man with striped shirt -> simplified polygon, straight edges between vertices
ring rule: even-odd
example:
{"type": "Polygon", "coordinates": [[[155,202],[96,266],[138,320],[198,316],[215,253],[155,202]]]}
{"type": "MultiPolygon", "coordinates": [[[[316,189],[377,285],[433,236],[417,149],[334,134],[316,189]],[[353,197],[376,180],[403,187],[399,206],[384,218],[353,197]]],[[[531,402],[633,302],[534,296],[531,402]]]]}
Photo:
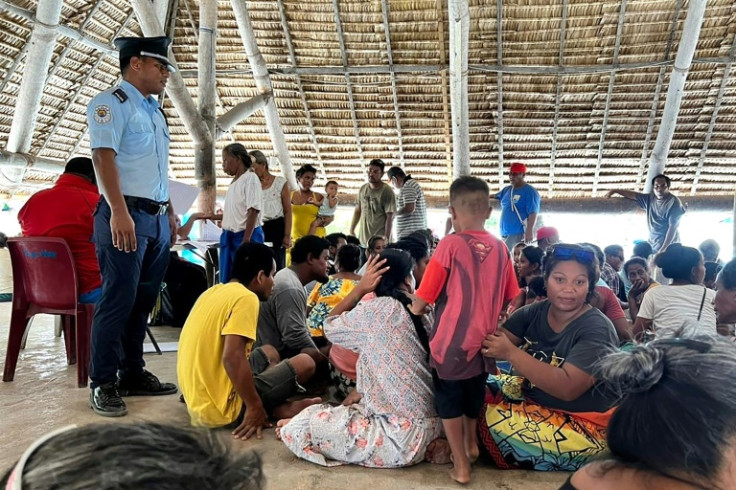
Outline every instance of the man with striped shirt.
{"type": "Polygon", "coordinates": [[[427,229],[427,222],[426,201],[422,190],[418,183],[409,175],[408,175],[399,167],[391,167],[388,172],[388,176],[393,186],[400,191],[397,202],[396,221],[396,237],[400,239],[405,237],[416,231],[427,229]]]}

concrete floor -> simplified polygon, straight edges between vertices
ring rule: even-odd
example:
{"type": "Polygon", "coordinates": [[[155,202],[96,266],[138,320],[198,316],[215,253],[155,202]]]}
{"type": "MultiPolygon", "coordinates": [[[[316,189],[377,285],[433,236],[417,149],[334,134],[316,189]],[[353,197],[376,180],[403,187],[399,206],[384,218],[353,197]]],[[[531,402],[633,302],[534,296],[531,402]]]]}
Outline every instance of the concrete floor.
{"type": "MultiPolygon", "coordinates": [[[[48,431],[68,424],[111,423],[127,423],[139,421],[153,421],[185,426],[189,423],[187,412],[176,396],[125,399],[130,415],[119,419],[107,419],[94,415],[87,403],[88,390],[76,388],[76,366],[66,366],[63,340],[53,336],[53,316],[39,315],[33,322],[25,351],[21,351],[14,382],[0,384],[0,468],[1,473],[16,461],[28,445],[48,431]]],[[[441,466],[424,463],[410,468],[394,470],[381,470],[350,466],[327,469],[298,459],[277,440],[273,430],[268,430],[261,441],[232,442],[235,451],[257,450],[262,456],[269,489],[353,488],[358,489],[421,489],[461,488],[447,477],[449,465],[441,466]]],[[[568,474],[515,471],[500,471],[487,464],[477,464],[474,470],[473,481],[466,488],[489,489],[556,489],[565,479],[568,474]]],[[[149,369],[166,381],[176,381],[176,353],[165,353],[161,356],[147,353],[146,360],[149,369]]],[[[11,303],[0,303],[0,362],[4,363],[11,307],[11,303]]],[[[10,292],[12,288],[10,265],[7,250],[0,250],[0,292],[10,292]]],[[[166,327],[155,327],[153,332],[159,342],[176,341],[180,330],[166,327]]]]}

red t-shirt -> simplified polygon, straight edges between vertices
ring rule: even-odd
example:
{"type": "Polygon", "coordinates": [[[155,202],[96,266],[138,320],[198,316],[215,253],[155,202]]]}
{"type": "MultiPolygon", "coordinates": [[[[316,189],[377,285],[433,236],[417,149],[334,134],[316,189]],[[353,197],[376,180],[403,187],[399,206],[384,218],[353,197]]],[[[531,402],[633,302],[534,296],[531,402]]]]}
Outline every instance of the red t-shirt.
{"type": "Polygon", "coordinates": [[[29,198],[18,214],[18,220],[21,226],[23,236],[32,237],[58,237],[66,240],[73,255],[78,281],[79,294],[87,293],[101,286],[101,276],[94,245],[91,240],[93,233],[93,213],[99,198],[98,188],[83,177],[72,174],[62,174],[53,188],[40,191],[29,198]]]}
{"type": "Polygon", "coordinates": [[[505,303],[518,295],[520,291],[508,250],[504,243],[486,231],[466,231],[447,236],[441,240],[426,270],[420,287],[415,294],[429,304],[436,304],[435,324],[430,336],[431,363],[441,379],[452,380],[468,379],[493,369],[493,359],[486,364],[480,352],[484,338],[497,330],[499,316],[505,303]]]}
{"type": "Polygon", "coordinates": [[[598,306],[598,309],[612,322],[621,318],[625,318],[626,316],[615,293],[610,288],[603,286],[596,286],[595,291],[603,301],[603,304],[598,306]]]}

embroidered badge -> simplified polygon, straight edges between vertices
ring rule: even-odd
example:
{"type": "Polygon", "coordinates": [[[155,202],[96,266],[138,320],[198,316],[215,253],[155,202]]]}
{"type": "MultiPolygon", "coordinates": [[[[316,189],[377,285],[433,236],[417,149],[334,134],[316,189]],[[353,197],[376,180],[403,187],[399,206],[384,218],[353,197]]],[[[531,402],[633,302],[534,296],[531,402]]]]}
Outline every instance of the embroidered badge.
{"type": "Polygon", "coordinates": [[[99,124],[106,124],[112,121],[112,116],[110,108],[108,105],[97,105],[94,109],[94,117],[95,121],[99,124]]]}

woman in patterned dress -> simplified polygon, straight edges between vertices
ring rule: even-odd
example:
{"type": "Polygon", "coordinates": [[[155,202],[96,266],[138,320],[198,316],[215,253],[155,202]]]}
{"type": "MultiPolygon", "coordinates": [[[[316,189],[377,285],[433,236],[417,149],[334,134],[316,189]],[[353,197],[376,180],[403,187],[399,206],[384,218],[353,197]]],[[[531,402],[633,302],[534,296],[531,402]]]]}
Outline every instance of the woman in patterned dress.
{"type": "Polygon", "coordinates": [[[358,352],[357,387],[341,406],[334,407],[326,404],[309,407],[293,418],[279,421],[279,436],[289,449],[300,458],[325,466],[356,464],[368,467],[402,467],[424,461],[429,444],[441,435],[441,423],[434,409],[431,377],[428,365],[428,333],[421,317],[411,315],[407,307],[411,302],[408,295],[414,292],[414,283],[412,275],[413,261],[407,252],[387,249],[379,257],[370,259],[366,273],[352,292],[333,310],[333,315],[324,322],[325,335],[334,343],[358,352]],[[369,302],[357,303],[365,294],[375,290],[377,297],[369,302]]]}

